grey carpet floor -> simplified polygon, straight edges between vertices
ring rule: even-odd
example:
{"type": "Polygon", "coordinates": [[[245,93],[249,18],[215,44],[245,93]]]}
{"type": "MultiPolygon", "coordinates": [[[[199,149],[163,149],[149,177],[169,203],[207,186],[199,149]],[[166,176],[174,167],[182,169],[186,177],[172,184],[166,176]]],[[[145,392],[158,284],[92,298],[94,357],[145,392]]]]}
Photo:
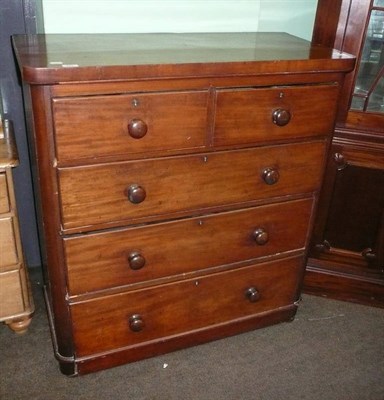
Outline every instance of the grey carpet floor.
{"type": "Polygon", "coordinates": [[[148,400],[199,399],[222,400],[288,400],[292,399],[329,400],[384,400],[384,310],[375,308],[304,295],[295,320],[217,341],[81,377],[69,378],[62,375],[54,358],[41,290],[40,274],[32,274],[36,311],[27,334],[19,336],[12,333],[4,324],[0,324],[0,400],[97,400],[101,399],[148,400]]]}

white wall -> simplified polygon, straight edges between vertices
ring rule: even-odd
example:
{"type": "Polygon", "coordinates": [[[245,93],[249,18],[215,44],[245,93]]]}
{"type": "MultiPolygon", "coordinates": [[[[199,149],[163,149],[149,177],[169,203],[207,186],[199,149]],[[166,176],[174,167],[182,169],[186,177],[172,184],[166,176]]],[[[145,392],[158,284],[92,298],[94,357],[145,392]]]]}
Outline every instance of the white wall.
{"type": "Polygon", "coordinates": [[[311,38],[315,13],[318,0],[166,0],[43,0],[45,33],[110,33],[133,32],[189,32],[256,31],[284,31],[307,39],[311,38]]]}

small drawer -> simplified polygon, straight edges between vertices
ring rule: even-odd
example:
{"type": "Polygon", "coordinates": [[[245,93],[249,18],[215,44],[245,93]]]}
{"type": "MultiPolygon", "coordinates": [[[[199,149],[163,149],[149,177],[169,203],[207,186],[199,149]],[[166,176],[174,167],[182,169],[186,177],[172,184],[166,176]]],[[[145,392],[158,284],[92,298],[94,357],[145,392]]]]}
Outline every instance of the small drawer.
{"type": "Polygon", "coordinates": [[[303,257],[298,257],[236,269],[207,276],[104,297],[77,303],[70,305],[73,324],[76,353],[79,357],[110,351],[154,340],[163,340],[168,337],[175,336],[252,316],[292,304],[297,298],[298,285],[303,266],[303,257]]]}
{"type": "Polygon", "coordinates": [[[310,219],[313,202],[312,198],[264,206],[243,210],[212,215],[196,218],[110,232],[73,237],[64,239],[65,256],[67,261],[69,292],[73,295],[175,275],[181,274],[227,264],[250,260],[260,257],[304,248],[307,236],[308,223],[310,219]],[[296,222],[292,224],[293,214],[296,222]]]}
{"type": "Polygon", "coordinates": [[[170,150],[189,149],[204,147],[206,143],[208,91],[197,91],[195,92],[172,92],[84,97],[70,98],[58,98],[53,100],[53,112],[55,128],[56,151],[59,162],[75,160],[122,156],[128,157],[133,155],[137,158],[140,153],[157,152],[165,152],[170,150]]]}
{"type": "Polygon", "coordinates": [[[0,273],[0,321],[4,318],[11,317],[15,315],[19,314],[25,311],[23,297],[23,290],[21,285],[20,272],[18,270],[0,273]]]}
{"type": "Polygon", "coordinates": [[[6,213],[10,211],[9,197],[8,190],[7,182],[7,178],[5,173],[0,173],[0,213],[6,213]]]}
{"type": "Polygon", "coordinates": [[[319,189],[323,167],[326,141],[314,141],[314,142],[194,155],[137,161],[73,168],[59,168],[59,174],[63,229],[78,228],[86,230],[97,224],[113,223],[118,226],[134,221],[169,215],[177,212],[190,215],[199,210],[238,204],[238,209],[242,203],[263,199],[312,192],[319,189]]]}
{"type": "Polygon", "coordinates": [[[307,85],[309,86],[286,87],[277,87],[261,89],[224,89],[217,92],[214,144],[218,146],[274,141],[315,136],[328,135],[333,129],[337,98],[339,89],[337,85],[307,85]]]}
{"type": "Polygon", "coordinates": [[[18,258],[13,220],[13,218],[0,218],[0,270],[4,270],[9,269],[5,267],[15,266],[18,262],[18,258]]]}

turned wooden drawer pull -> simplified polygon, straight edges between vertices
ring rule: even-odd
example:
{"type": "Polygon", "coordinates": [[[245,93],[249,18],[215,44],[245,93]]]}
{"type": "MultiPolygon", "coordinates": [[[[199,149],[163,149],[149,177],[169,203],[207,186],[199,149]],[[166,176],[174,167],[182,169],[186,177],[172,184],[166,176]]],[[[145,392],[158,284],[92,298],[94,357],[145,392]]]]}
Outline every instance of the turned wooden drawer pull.
{"type": "Polygon", "coordinates": [[[128,187],[127,192],[127,196],[130,202],[136,204],[140,203],[144,201],[146,197],[146,192],[144,188],[139,185],[135,184],[133,184],[128,187]]]}
{"type": "Polygon", "coordinates": [[[258,245],[264,245],[268,242],[269,238],[269,236],[267,232],[262,228],[258,228],[253,232],[253,236],[255,241],[258,245]]]}
{"type": "Polygon", "coordinates": [[[364,249],[361,254],[364,258],[369,261],[373,261],[376,260],[376,255],[374,251],[370,248],[366,248],[368,249],[364,249]]]}
{"type": "Polygon", "coordinates": [[[128,132],[131,137],[135,139],[139,139],[145,136],[147,132],[148,128],[147,124],[142,120],[140,119],[133,119],[129,122],[128,127],[128,132]]]}
{"type": "Polygon", "coordinates": [[[278,170],[275,168],[265,168],[262,173],[262,177],[265,183],[269,185],[273,185],[273,184],[277,183],[280,177],[278,170]]]}
{"type": "Polygon", "coordinates": [[[260,298],[260,294],[258,290],[254,287],[251,287],[247,289],[245,293],[245,297],[251,302],[253,303],[258,301],[260,298]]]}
{"type": "Polygon", "coordinates": [[[131,252],[128,257],[128,259],[129,265],[132,270],[138,270],[144,267],[146,263],[144,256],[137,252],[131,252]]]}
{"type": "Polygon", "coordinates": [[[279,126],[283,126],[287,125],[290,121],[291,119],[291,115],[289,111],[284,109],[277,109],[273,111],[272,117],[273,123],[279,126]]]}
{"type": "Polygon", "coordinates": [[[130,329],[134,332],[138,332],[142,331],[145,325],[141,315],[137,314],[133,314],[129,319],[129,325],[130,329]]]}

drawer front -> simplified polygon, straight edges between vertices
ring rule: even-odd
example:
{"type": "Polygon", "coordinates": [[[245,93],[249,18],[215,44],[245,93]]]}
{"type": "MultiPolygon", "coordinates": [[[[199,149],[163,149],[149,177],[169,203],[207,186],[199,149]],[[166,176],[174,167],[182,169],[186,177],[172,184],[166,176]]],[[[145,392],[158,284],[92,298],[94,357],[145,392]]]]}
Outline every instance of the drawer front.
{"type": "Polygon", "coordinates": [[[186,92],[140,94],[54,99],[53,104],[57,158],[61,162],[86,158],[93,158],[123,155],[126,156],[154,151],[164,151],[178,149],[191,149],[205,146],[207,129],[207,102],[208,96],[206,91],[186,92]]]}
{"type": "Polygon", "coordinates": [[[84,167],[59,169],[62,215],[64,229],[91,226],[96,224],[116,222],[120,224],[146,217],[162,216],[176,212],[191,212],[200,209],[252,201],[275,196],[284,196],[297,193],[311,192],[319,188],[325,148],[325,141],[233,151],[130,162],[84,167]],[[274,178],[278,179],[273,185],[274,178]]]}
{"type": "Polygon", "coordinates": [[[7,185],[6,174],[4,173],[0,173],[0,213],[5,213],[9,212],[10,208],[9,204],[8,189],[7,185]]]}
{"type": "Polygon", "coordinates": [[[260,257],[304,248],[313,203],[312,198],[290,202],[258,207],[250,209],[160,224],[65,239],[64,244],[68,270],[69,294],[74,295],[117,286],[170,276],[227,264],[250,260],[260,257]],[[292,224],[293,214],[296,222],[292,224]]]}
{"type": "Polygon", "coordinates": [[[24,311],[24,304],[21,283],[20,278],[19,271],[8,271],[10,272],[0,273],[0,319],[13,316],[20,313],[24,311]]]}
{"type": "Polygon", "coordinates": [[[13,218],[1,218],[0,221],[0,270],[5,270],[5,267],[14,266],[18,261],[17,250],[15,240],[15,235],[13,223],[13,218]]]}
{"type": "Polygon", "coordinates": [[[299,277],[302,271],[303,258],[292,258],[238,269],[194,279],[106,297],[72,305],[71,310],[74,332],[76,352],[79,357],[134,345],[153,340],[160,340],[173,335],[177,335],[246,317],[292,304],[296,299],[299,277]],[[246,294],[248,292],[254,303],[250,301],[246,294]]]}
{"type": "Polygon", "coordinates": [[[225,90],[218,91],[215,124],[215,133],[214,140],[216,145],[220,146],[261,142],[294,138],[300,138],[319,135],[328,135],[332,132],[333,128],[338,92],[338,85],[314,86],[286,87],[279,87],[263,89],[225,90]]]}

